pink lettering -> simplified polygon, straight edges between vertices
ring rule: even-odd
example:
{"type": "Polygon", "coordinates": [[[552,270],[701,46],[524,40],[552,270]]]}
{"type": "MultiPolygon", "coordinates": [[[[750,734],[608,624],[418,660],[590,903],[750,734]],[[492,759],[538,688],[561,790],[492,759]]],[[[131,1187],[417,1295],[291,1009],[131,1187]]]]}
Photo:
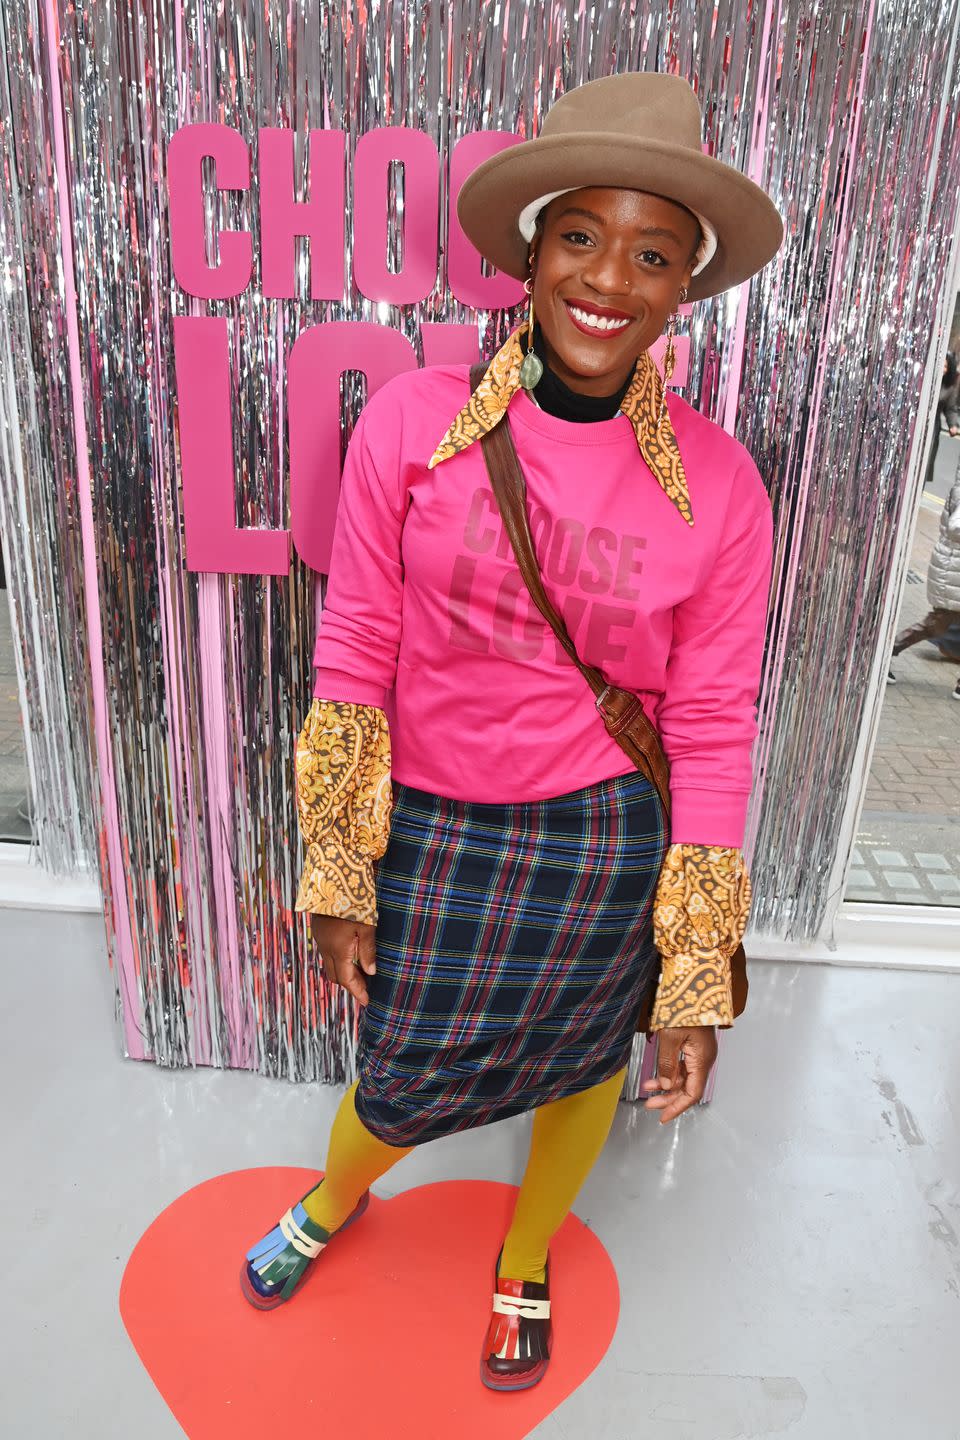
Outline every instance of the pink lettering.
{"type": "Polygon", "coordinates": [[[411,304],[425,299],[434,289],[437,278],[438,256],[439,158],[435,144],[425,133],[406,127],[398,126],[375,129],[362,135],[357,144],[354,171],[355,207],[353,271],[356,284],[366,297],[396,305],[411,304]],[[391,273],[387,267],[388,176],[390,164],[398,160],[404,166],[403,263],[399,273],[391,273]]]}
{"type": "Polygon", "coordinates": [[[237,527],[236,519],[235,471],[231,421],[230,346],[226,317],[186,317],[174,317],[174,344],[187,569],[195,571],[282,575],[288,573],[290,531],[237,527]]]}
{"type": "Polygon", "coordinates": [[[367,377],[367,399],[392,377],[418,366],[411,342],[398,331],[370,322],[330,322],[303,331],[291,350],[288,365],[291,521],[294,544],[300,557],[320,573],[328,574],[339,491],[341,464],[340,406],[340,378],[346,371],[359,371],[367,377]]]}
{"type": "Polygon", "coordinates": [[[534,550],[538,557],[542,556],[549,546],[553,522],[549,513],[543,506],[539,506],[530,513],[530,527],[534,550]]]}
{"type": "Polygon", "coordinates": [[[582,570],[579,579],[580,586],[586,593],[596,595],[609,593],[613,579],[613,568],[611,562],[604,553],[604,549],[615,553],[617,546],[617,538],[613,532],[600,526],[590,530],[586,540],[586,556],[593,568],[592,572],[586,568],[582,570]]]}
{"type": "MultiPolygon", "coordinates": [[[[436,286],[438,258],[439,160],[435,145],[426,134],[400,125],[367,131],[358,141],[354,173],[355,206],[354,277],[366,298],[404,305],[426,298],[436,286]],[[396,275],[387,268],[386,243],[389,167],[393,161],[403,167],[403,265],[396,275]]],[[[310,292],[312,300],[342,299],[345,196],[345,133],[334,128],[309,131],[308,199],[294,198],[294,133],[285,127],[262,127],[258,139],[258,196],[263,294],[275,298],[296,298],[296,238],[305,236],[310,241],[310,292]]],[[[245,291],[253,270],[253,241],[248,231],[218,231],[213,237],[213,255],[207,255],[202,162],[213,160],[217,191],[250,189],[249,146],[238,131],[220,123],[181,126],[171,138],[167,154],[172,266],[178,285],[202,299],[228,299],[245,291]]],[[[446,282],[459,301],[480,309],[511,308],[523,298],[521,282],[499,271],[484,273],[484,263],[459,226],[455,198],[468,175],[487,158],[522,140],[511,132],[480,131],[462,136],[451,154],[446,282]]]]}
{"type": "Polygon", "coordinates": [[[197,124],[181,127],[171,138],[167,154],[169,194],[171,262],[176,281],[183,290],[204,299],[227,299],[241,294],[250,282],[253,263],[252,240],[247,232],[218,231],[214,237],[215,258],[207,259],[203,183],[203,160],[214,160],[217,190],[249,190],[250,160],[247,144],[237,131],[219,124],[197,124]]]}
{"type": "Polygon", "coordinates": [[[300,202],[294,198],[294,133],[291,129],[266,127],[259,130],[260,252],[263,295],[273,298],[296,298],[296,238],[307,237],[310,245],[310,295],[313,300],[342,300],[344,290],[345,216],[345,133],[340,130],[311,130],[309,134],[309,199],[300,202]]]}
{"type": "Polygon", "coordinates": [[[580,522],[570,518],[563,518],[558,521],[555,527],[546,562],[546,574],[557,584],[567,586],[573,583],[576,576],[585,540],[585,528],[580,522]]]}
{"type": "Polygon", "coordinates": [[[489,157],[519,142],[521,137],[512,133],[485,130],[462,136],[455,146],[450,161],[449,194],[452,198],[449,208],[449,231],[447,261],[447,285],[455,297],[463,303],[479,309],[509,308],[519,303],[523,296],[522,283],[501,272],[483,275],[481,258],[462,230],[457,217],[455,200],[467,176],[489,157]]]}
{"type": "Polygon", "coordinates": [[[464,533],[464,542],[471,551],[478,554],[489,552],[497,537],[497,530],[489,526],[481,528],[482,519],[486,513],[496,513],[496,504],[492,491],[481,487],[474,493],[464,533]]]}
{"type": "Polygon", "coordinates": [[[457,556],[454,563],[449,599],[449,612],[451,620],[449,643],[453,647],[478,653],[488,653],[487,638],[471,627],[470,620],[471,595],[478,562],[467,556],[457,556]]]}
{"type": "MultiPolygon", "coordinates": [[[[558,607],[565,623],[568,633],[575,642],[587,608],[588,602],[582,597],[568,594],[558,607]]],[[[570,665],[574,663],[563,648],[558,639],[555,639],[556,647],[557,663],[570,665]]]]}
{"type": "Polygon", "coordinates": [[[632,575],[642,573],[643,563],[636,552],[646,549],[646,538],[627,535],[623,537],[618,563],[616,581],[613,592],[614,598],[626,600],[636,600],[640,593],[638,588],[630,583],[632,575]]]}
{"type": "MultiPolygon", "coordinates": [[[[286,410],[281,396],[279,426],[289,429],[290,530],[238,526],[233,457],[231,375],[236,358],[226,318],[186,316],[175,318],[174,343],[188,569],[281,575],[288,569],[291,538],[302,559],[323,573],[329,568],[341,467],[340,380],[346,371],[364,374],[370,395],[389,378],[418,364],[412,345],[399,330],[364,322],[336,322],[304,330],[290,351],[286,410]]],[[[269,298],[336,300],[344,297],[345,209],[345,134],[340,130],[313,129],[306,137],[307,174],[295,166],[296,137],[288,128],[263,127],[258,134],[258,192],[262,293],[269,298]],[[309,255],[309,296],[299,296],[297,278],[302,239],[309,255]]],[[[360,137],[355,159],[354,281],[367,298],[400,306],[424,299],[436,289],[438,256],[439,160],[435,144],[424,132],[400,126],[380,128],[360,137]],[[402,243],[393,272],[387,257],[389,177],[393,164],[403,170],[402,243]]],[[[205,300],[230,299],[248,288],[253,268],[253,241],[247,228],[210,230],[207,215],[223,191],[250,191],[250,153],[242,134],[224,124],[185,125],[172,136],[167,151],[172,268],[180,288],[205,300]]],[[[588,532],[577,518],[554,518],[542,504],[530,514],[535,549],[552,587],[630,602],[638,598],[646,540],[597,527],[588,532]]],[[[446,279],[457,300],[487,310],[515,304],[523,293],[518,280],[486,272],[455,217],[455,198],[468,175],[484,160],[519,141],[512,133],[484,131],[462,137],[451,154],[446,279]]],[[[474,555],[498,556],[509,572],[496,599],[495,642],[499,651],[522,659],[541,652],[545,629],[525,593],[492,491],[476,490],[466,521],[464,544],[474,555]]],[[[629,610],[599,605],[588,618],[589,602],[578,595],[563,602],[571,629],[588,627],[588,642],[612,659],[626,653],[613,632],[631,623],[629,610]]],[[[479,355],[477,326],[424,323],[420,332],[426,365],[474,363],[479,355]]],[[[450,603],[454,643],[485,651],[487,638],[470,631],[467,620],[477,561],[459,557],[450,603]]],[[[681,343],[675,382],[682,383],[687,353],[681,343]]]]}
{"type": "Polygon", "coordinates": [[[608,662],[625,660],[627,652],[626,645],[613,641],[610,631],[619,628],[629,630],[633,629],[635,616],[632,610],[594,602],[591,608],[584,648],[584,658],[601,670],[608,662]]]}
{"type": "Polygon", "coordinates": [[[538,655],[542,647],[545,626],[537,611],[537,620],[532,618],[535,609],[519,570],[510,570],[504,575],[498,591],[493,618],[493,641],[495,650],[505,658],[525,661],[538,655]],[[519,618],[518,612],[521,592],[525,598],[527,615],[523,623],[522,637],[517,636],[514,629],[515,623],[519,618]]]}

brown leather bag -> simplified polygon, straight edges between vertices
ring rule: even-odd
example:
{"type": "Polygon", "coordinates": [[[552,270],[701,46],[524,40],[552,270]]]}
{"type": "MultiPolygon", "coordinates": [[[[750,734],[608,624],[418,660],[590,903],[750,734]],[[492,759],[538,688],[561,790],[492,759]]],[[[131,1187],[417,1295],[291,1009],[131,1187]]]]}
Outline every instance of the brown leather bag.
{"type": "MultiPolygon", "coordinates": [[[[632,692],[608,683],[600,670],[582,662],[563,620],[546,593],[537,561],[528,519],[525,482],[507,416],[482,438],[481,445],[491,484],[517,564],[531,597],[596,696],[596,705],[611,736],[617,741],[639,771],[647,776],[659,795],[668,832],[670,815],[669,763],[655,727],[647,717],[639,697],[632,692]]],[[[748,989],[745,952],[741,943],[731,959],[732,996],[734,1016],[744,1012],[748,989]]],[[[643,1001],[637,1030],[647,1030],[659,977],[655,977],[643,1001]]],[[[486,370],[482,364],[471,370],[471,389],[476,389],[486,370]]]]}

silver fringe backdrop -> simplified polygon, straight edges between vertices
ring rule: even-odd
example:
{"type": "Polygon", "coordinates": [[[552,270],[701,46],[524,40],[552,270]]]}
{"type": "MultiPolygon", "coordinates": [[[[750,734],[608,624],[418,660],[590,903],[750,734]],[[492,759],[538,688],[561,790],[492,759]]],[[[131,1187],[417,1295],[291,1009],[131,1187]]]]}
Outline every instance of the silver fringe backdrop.
{"type": "MultiPolygon", "coordinates": [[[[257,127],[291,127],[300,194],[305,188],[307,130],[327,126],[347,132],[347,245],[354,210],[349,180],[357,138],[374,127],[404,124],[427,132],[446,160],[458,136],[490,127],[533,134],[552,99],[577,83],[622,69],[673,70],[698,86],[710,150],[768,187],[788,221],[784,251],[752,286],[695,308],[687,398],[737,431],[765,474],[778,516],[777,564],[752,833],[758,928],[796,938],[814,934],[822,913],[893,553],[928,348],[955,223],[960,173],[958,0],[848,0],[844,3],[570,0],[532,6],[497,0],[331,4],[294,0],[99,0],[5,0],[0,23],[2,305],[0,309],[0,400],[5,414],[1,519],[30,703],[30,739],[44,863],[69,868],[87,848],[100,861],[127,1053],[172,1065],[210,1062],[296,1078],[343,1079],[354,1062],[355,1018],[321,978],[292,905],[300,859],[292,785],[293,742],[309,701],[315,577],[297,558],[284,578],[186,572],[171,323],[178,314],[226,315],[230,324],[238,517],[249,527],[287,524],[286,354],[302,330],[323,320],[377,320],[403,331],[419,350],[422,322],[476,323],[489,353],[515,316],[471,312],[438,287],[422,304],[394,308],[368,302],[348,282],[341,304],[265,299],[255,281],[238,300],[199,302],[182,293],[171,275],[166,160],[172,134],[198,120],[235,126],[253,151],[251,192],[222,197],[222,222],[256,230],[257,127]],[[90,756],[95,748],[99,787],[90,793],[90,756]]],[[[362,395],[345,386],[345,429],[362,395]]]]}
{"type": "Polygon", "coordinates": [[[24,707],[26,748],[33,800],[33,824],[42,865],[53,874],[71,875],[88,866],[96,870],[99,794],[95,776],[93,709],[89,673],[75,424],[66,326],[58,188],[50,139],[57,123],[44,77],[47,67],[42,28],[0,6],[0,114],[4,160],[0,194],[0,526],[24,707]]]}

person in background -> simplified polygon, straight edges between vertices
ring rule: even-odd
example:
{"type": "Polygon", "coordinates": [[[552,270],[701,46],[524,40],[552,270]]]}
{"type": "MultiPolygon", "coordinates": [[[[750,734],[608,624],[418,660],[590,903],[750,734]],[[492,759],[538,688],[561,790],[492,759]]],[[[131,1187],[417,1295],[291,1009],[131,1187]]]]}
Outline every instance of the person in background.
{"type": "Polygon", "coordinates": [[[960,662],[960,621],[952,624],[944,635],[932,641],[932,643],[940,653],[935,658],[943,661],[954,662],[960,662]]]}
{"type": "Polygon", "coordinates": [[[924,488],[933,483],[942,427],[945,425],[951,438],[960,435],[960,411],[958,407],[958,363],[954,352],[950,349],[945,356],[935,419],[933,440],[924,482],[924,488]]]}
{"type": "MultiPolygon", "coordinates": [[[[939,531],[929,563],[927,579],[927,592],[930,610],[922,620],[904,629],[897,635],[892,652],[893,656],[924,639],[935,639],[946,636],[952,627],[960,625],[960,478],[956,478],[948,494],[941,516],[939,531]]],[[[960,678],[951,696],[960,701],[960,678]]],[[[891,669],[889,679],[895,679],[891,669]]]]}

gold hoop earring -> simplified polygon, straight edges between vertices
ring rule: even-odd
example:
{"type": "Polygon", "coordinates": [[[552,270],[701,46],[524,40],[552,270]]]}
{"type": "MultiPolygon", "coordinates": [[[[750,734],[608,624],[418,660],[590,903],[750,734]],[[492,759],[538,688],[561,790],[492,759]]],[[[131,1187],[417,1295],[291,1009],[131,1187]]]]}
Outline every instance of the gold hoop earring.
{"type": "Polygon", "coordinates": [[[543,374],[543,363],[533,349],[534,320],[533,281],[531,276],[524,283],[524,289],[528,297],[528,312],[526,324],[527,338],[527,351],[523,358],[519,373],[519,380],[521,387],[531,392],[539,382],[543,374]]]}

